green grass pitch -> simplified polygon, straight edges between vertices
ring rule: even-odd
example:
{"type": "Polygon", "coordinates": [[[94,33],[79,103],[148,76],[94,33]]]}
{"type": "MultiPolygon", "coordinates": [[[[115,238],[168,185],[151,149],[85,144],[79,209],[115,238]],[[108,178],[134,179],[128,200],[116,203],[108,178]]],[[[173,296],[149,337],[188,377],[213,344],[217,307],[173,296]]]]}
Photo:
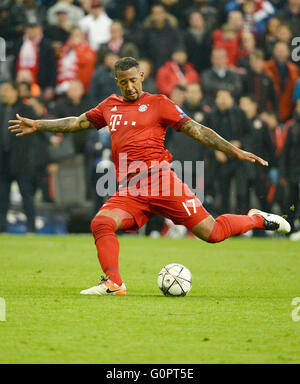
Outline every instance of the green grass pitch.
{"type": "Polygon", "coordinates": [[[191,239],[177,240],[162,239],[158,240],[124,236],[120,238],[121,251],[120,262],[123,277],[128,289],[128,297],[84,297],[79,295],[80,290],[88,288],[98,281],[101,274],[91,236],[41,237],[15,237],[3,235],[0,239],[0,296],[6,300],[7,322],[0,322],[0,363],[216,363],[300,363],[300,322],[292,322],[292,300],[300,295],[300,244],[280,239],[233,239],[217,245],[211,245],[191,239]],[[158,290],[156,281],[158,273],[163,266],[174,262],[186,265],[193,274],[193,288],[188,296],[179,298],[165,297],[158,290]]]}

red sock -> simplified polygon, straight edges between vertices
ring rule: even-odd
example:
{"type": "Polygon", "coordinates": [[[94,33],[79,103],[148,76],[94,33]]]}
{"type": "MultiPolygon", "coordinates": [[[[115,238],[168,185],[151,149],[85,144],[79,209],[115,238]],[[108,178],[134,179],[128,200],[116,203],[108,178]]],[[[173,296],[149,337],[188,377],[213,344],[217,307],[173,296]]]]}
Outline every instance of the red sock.
{"type": "Polygon", "coordinates": [[[261,216],[255,215],[251,217],[246,215],[235,215],[228,214],[220,216],[216,219],[214,228],[208,240],[209,243],[216,243],[221,242],[230,237],[243,234],[255,228],[262,229],[264,228],[264,220],[261,216]]]}
{"type": "Polygon", "coordinates": [[[99,215],[94,218],[92,222],[91,227],[95,240],[96,245],[98,253],[98,258],[101,265],[103,271],[109,279],[118,285],[122,285],[122,279],[120,275],[119,266],[119,244],[117,236],[115,233],[117,225],[114,219],[105,216],[99,215]]]}

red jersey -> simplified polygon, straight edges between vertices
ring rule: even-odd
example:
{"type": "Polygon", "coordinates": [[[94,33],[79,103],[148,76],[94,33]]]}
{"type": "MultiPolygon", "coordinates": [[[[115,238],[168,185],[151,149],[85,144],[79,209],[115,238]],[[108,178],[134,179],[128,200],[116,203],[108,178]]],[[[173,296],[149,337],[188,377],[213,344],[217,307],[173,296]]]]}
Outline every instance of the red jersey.
{"type": "Polygon", "coordinates": [[[165,161],[171,163],[172,157],[170,153],[165,149],[164,144],[167,126],[171,126],[178,131],[184,123],[190,119],[182,110],[164,95],[153,95],[145,92],[139,99],[134,102],[125,101],[123,98],[117,95],[113,95],[102,102],[96,107],[86,113],[88,120],[98,129],[108,126],[110,131],[112,148],[112,158],[116,168],[118,182],[131,171],[128,171],[131,162],[142,161],[149,167],[152,161],[156,161],[160,162],[165,161]],[[120,169],[119,164],[120,154],[126,154],[127,158],[127,170],[120,169]]]}

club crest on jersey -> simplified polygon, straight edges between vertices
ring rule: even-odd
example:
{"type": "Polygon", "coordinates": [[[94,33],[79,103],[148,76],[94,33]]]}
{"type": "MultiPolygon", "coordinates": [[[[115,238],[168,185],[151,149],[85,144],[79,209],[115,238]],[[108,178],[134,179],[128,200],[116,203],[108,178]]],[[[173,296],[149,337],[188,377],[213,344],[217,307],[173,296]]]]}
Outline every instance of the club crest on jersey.
{"type": "Polygon", "coordinates": [[[148,106],[146,105],[142,105],[138,108],[139,112],[144,112],[148,110],[148,106]]]}

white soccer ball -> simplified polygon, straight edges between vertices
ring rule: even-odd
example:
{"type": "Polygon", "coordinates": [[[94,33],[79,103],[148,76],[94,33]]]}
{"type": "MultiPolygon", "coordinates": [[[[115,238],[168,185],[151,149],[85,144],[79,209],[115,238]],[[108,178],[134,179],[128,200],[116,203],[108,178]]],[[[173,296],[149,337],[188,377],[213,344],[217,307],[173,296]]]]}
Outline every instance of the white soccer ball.
{"type": "Polygon", "coordinates": [[[184,266],[180,264],[169,264],[163,268],[160,272],[158,276],[158,288],[162,291],[164,295],[175,296],[184,296],[188,294],[192,287],[192,275],[190,271],[184,266]]]}

